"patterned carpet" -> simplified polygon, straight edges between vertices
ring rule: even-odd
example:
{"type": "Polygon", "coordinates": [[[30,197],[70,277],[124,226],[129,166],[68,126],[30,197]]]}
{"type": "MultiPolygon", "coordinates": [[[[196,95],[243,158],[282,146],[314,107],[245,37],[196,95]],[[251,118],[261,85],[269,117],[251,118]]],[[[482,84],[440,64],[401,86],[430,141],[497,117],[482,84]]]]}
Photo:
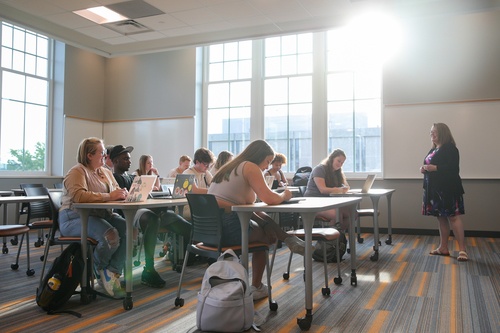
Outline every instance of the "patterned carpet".
{"type": "MultiPolygon", "coordinates": [[[[313,321],[310,332],[500,332],[500,238],[466,238],[470,261],[458,263],[455,243],[450,257],[432,256],[427,253],[437,246],[438,236],[393,235],[392,245],[382,244],[378,261],[372,262],[369,258],[372,253],[373,234],[364,234],[365,242],[357,245],[358,260],[357,275],[357,286],[350,286],[350,254],[345,254],[342,266],[342,285],[335,285],[333,279],[336,275],[336,264],[329,264],[330,297],[321,294],[324,281],[322,263],[313,262],[313,321]]],[[[26,274],[26,259],[24,246],[19,271],[11,270],[10,265],[14,262],[17,248],[8,241],[9,253],[0,255],[0,331],[8,332],[199,332],[196,327],[196,296],[207,263],[198,263],[187,268],[182,295],[186,304],[181,308],[173,306],[180,274],[173,270],[170,262],[156,257],[156,268],[167,282],[163,289],[153,289],[140,284],[141,267],[134,268],[133,310],[125,311],[121,301],[99,297],[86,306],[79,303],[79,296],[73,296],[65,308],[82,313],[81,319],[68,314],[47,315],[35,304],[35,292],[40,278],[42,248],[31,247],[31,261],[36,273],[29,278],[26,274]]],[[[267,299],[255,303],[257,314],[256,319],[263,332],[301,332],[296,319],[305,315],[302,258],[295,254],[289,281],[282,278],[289,256],[288,248],[278,249],[272,279],[273,297],[278,303],[278,311],[270,311],[267,299]]],[[[50,262],[60,253],[60,247],[51,247],[50,262]]],[[[29,239],[35,239],[35,233],[29,239]]]]}

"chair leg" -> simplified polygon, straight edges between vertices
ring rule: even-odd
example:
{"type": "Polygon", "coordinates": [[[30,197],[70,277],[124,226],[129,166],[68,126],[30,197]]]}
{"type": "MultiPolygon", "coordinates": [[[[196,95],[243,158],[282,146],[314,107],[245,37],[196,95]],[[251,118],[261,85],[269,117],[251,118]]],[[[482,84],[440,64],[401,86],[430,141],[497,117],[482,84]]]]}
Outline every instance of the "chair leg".
{"type": "Polygon", "coordinates": [[[293,255],[293,253],[291,250],[290,253],[287,268],[286,272],[283,273],[283,279],[288,280],[290,275],[291,264],[293,255]]]}
{"type": "Polygon", "coordinates": [[[177,306],[182,307],[184,304],[184,298],[183,300],[180,296],[181,292],[182,282],[189,255],[189,250],[186,250],[182,268],[180,275],[177,294],[175,301],[175,306],[177,306]]]}
{"type": "MultiPolygon", "coordinates": [[[[272,292],[271,279],[272,269],[270,269],[269,257],[269,253],[270,252],[266,251],[266,269],[268,292],[268,296],[269,306],[271,311],[276,311],[278,308],[278,304],[273,300],[272,296],[272,292]]],[[[274,252],[277,251],[275,247],[274,252]]],[[[274,254],[276,253],[273,253],[273,260],[274,258],[274,254]]]]}
{"type": "Polygon", "coordinates": [[[340,250],[339,251],[340,243],[340,237],[338,238],[337,239],[336,253],[337,263],[338,277],[334,278],[334,282],[336,285],[340,285],[342,283],[341,270],[340,263],[341,265],[340,250]]]}
{"type": "MultiPolygon", "coordinates": [[[[324,270],[325,286],[326,287],[322,288],[322,294],[325,296],[330,295],[330,289],[328,285],[328,274],[327,259],[326,246],[323,246],[323,260],[324,270]]],[[[338,247],[337,245],[337,249],[338,251],[338,247]]]]}

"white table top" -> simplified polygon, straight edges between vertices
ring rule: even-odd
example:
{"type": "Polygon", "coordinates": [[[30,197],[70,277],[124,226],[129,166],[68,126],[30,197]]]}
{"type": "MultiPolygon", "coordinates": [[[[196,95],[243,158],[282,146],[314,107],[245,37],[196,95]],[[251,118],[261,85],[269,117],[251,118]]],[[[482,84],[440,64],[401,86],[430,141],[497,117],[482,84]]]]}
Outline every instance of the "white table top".
{"type": "Polygon", "coordinates": [[[128,209],[132,209],[136,210],[142,208],[158,208],[168,206],[176,206],[187,205],[188,203],[187,199],[183,198],[184,199],[148,199],[143,202],[134,202],[114,201],[110,201],[102,203],[74,203],[72,207],[79,209],[120,209],[124,210],[128,209]]]}
{"type": "Polygon", "coordinates": [[[333,197],[339,197],[360,196],[366,197],[373,196],[382,196],[395,192],[395,189],[375,189],[371,188],[367,193],[363,193],[362,194],[361,189],[355,189],[360,191],[353,193],[331,193],[330,196],[333,197]]]}
{"type": "Polygon", "coordinates": [[[238,205],[232,206],[232,211],[248,211],[283,212],[315,212],[352,205],[354,202],[362,200],[361,198],[353,196],[348,197],[304,197],[304,200],[299,201],[296,203],[289,204],[269,205],[261,202],[247,205],[238,205]]]}
{"type": "Polygon", "coordinates": [[[48,200],[48,196],[9,196],[5,197],[1,196],[0,199],[0,204],[17,203],[24,203],[40,201],[44,201],[48,200]]]}

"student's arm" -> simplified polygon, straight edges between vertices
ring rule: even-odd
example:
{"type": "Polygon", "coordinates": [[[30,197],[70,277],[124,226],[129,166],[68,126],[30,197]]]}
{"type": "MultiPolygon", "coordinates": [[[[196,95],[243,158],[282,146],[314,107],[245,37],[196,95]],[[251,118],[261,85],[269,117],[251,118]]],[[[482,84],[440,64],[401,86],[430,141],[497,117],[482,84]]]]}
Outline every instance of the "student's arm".
{"type": "Polygon", "coordinates": [[[262,171],[255,163],[247,162],[243,167],[243,175],[247,182],[260,200],[265,203],[271,205],[275,204],[279,204],[284,201],[288,200],[292,197],[292,193],[288,190],[286,190],[278,194],[270,189],[266,183],[262,171]]]}

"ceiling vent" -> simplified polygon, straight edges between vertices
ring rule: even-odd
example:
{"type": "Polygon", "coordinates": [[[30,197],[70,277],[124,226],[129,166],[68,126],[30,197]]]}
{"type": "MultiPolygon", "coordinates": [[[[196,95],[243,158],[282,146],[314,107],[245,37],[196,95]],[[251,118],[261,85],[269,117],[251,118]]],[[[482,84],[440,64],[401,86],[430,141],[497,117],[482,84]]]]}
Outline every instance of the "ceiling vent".
{"type": "Polygon", "coordinates": [[[130,35],[148,32],[152,31],[151,29],[138,22],[134,20],[123,20],[125,21],[121,21],[110,23],[104,24],[102,25],[117,32],[124,35],[130,35]]]}

